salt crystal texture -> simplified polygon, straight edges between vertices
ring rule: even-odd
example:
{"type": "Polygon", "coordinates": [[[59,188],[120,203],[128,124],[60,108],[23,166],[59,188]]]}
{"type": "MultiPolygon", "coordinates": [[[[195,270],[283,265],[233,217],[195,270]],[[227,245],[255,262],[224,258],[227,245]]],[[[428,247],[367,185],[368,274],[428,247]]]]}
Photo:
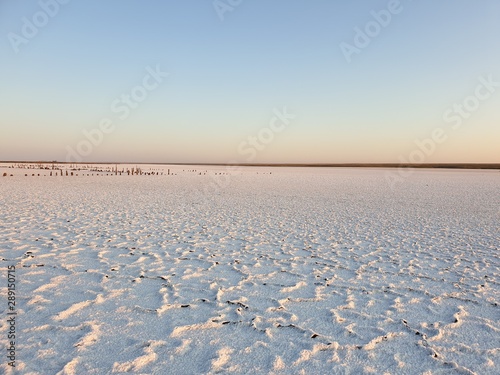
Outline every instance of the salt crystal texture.
{"type": "MultiPolygon", "coordinates": [[[[390,189],[383,169],[291,168],[246,167],[227,171],[224,167],[184,166],[141,166],[165,172],[152,176],[135,175],[71,176],[24,176],[26,171],[0,167],[0,171],[15,175],[0,178],[0,248],[2,266],[16,264],[18,325],[17,372],[29,374],[77,374],[134,373],[151,374],[248,373],[264,374],[391,373],[456,373],[497,374],[500,367],[500,278],[499,243],[500,172],[488,171],[418,170],[390,189]]],[[[0,372],[15,373],[3,360],[0,372]]],[[[0,347],[7,348],[6,334],[0,335],[0,347]]],[[[0,320],[0,331],[7,332],[7,319],[0,320]]],[[[1,285],[1,295],[6,296],[6,282],[1,285]]],[[[5,318],[7,303],[1,306],[5,318]]]]}

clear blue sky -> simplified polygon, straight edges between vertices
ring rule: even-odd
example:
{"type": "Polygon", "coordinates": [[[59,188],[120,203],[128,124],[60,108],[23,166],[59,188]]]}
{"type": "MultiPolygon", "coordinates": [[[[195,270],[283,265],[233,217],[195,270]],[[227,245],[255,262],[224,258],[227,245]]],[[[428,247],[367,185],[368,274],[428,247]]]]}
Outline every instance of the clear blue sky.
{"type": "Polygon", "coordinates": [[[0,160],[66,160],[71,149],[83,161],[203,162],[396,162],[420,152],[415,140],[429,138],[437,128],[442,129],[440,143],[428,146],[423,162],[500,162],[500,84],[485,87],[481,80],[500,82],[500,2],[496,0],[400,1],[398,6],[388,1],[278,0],[242,0],[238,6],[228,0],[139,1],[121,0],[73,0],[61,5],[56,0],[26,1],[0,0],[0,160]],[[355,42],[356,29],[373,33],[367,46],[355,42]],[[156,82],[148,74],[148,67],[170,73],[156,82]],[[390,21],[376,21],[371,11],[386,13],[393,9],[390,21]],[[285,122],[273,117],[285,108],[291,118],[285,122]],[[96,132],[104,119],[110,130],[99,137],[96,132]],[[133,90],[142,103],[123,101],[133,90]],[[359,51],[347,57],[342,49],[348,44],[359,51]],[[95,136],[93,145],[84,134],[84,130],[95,136]],[[149,89],[142,87],[144,78],[149,89]]]}

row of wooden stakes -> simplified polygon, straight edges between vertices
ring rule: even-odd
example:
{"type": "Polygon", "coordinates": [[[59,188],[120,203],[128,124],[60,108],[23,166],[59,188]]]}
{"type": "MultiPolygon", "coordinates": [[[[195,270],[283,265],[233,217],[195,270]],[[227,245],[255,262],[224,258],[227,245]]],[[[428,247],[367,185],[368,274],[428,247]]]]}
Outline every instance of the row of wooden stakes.
{"type": "MultiPolygon", "coordinates": [[[[60,170],[55,172],[51,171],[50,172],[49,176],[79,176],[79,174],[71,171],[64,171],[60,170]]],[[[162,172],[141,172],[136,175],[152,176],[156,176],[165,174],[162,172]]],[[[95,176],[106,176],[121,175],[126,173],[124,172],[117,172],[115,173],[96,173],[95,176]]],[[[81,173],[82,176],[94,176],[94,173],[81,173]]],[[[41,176],[40,172],[39,174],[32,173],[31,176],[41,176]]],[[[9,176],[8,172],[3,173],[3,177],[9,176]]],[[[130,171],[127,171],[127,175],[131,175],[130,171]]],[[[171,175],[170,171],[169,169],[167,175],[171,175]]],[[[26,178],[30,174],[25,174],[26,178]]],[[[11,178],[14,174],[10,174],[11,178]]],[[[45,173],[43,176],[47,176],[45,173]]]]}

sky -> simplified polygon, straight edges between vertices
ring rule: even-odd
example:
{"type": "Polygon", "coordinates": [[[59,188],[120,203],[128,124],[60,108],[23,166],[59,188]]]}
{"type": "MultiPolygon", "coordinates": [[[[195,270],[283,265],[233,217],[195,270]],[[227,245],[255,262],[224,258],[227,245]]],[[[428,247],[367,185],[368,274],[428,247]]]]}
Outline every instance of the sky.
{"type": "Polygon", "coordinates": [[[0,0],[0,160],[17,160],[194,163],[500,163],[500,2],[496,0],[421,0],[359,1],[312,0],[185,0],[181,1],[81,0],[51,0],[29,1],[0,0]]]}

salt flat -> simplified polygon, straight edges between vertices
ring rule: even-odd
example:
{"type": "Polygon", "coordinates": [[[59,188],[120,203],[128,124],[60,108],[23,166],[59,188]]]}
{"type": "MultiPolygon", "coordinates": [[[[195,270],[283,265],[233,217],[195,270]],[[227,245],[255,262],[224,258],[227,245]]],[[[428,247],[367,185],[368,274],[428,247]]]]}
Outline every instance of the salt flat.
{"type": "MultiPolygon", "coordinates": [[[[18,344],[16,374],[102,374],[111,373],[176,374],[220,373],[295,374],[367,373],[380,374],[497,374],[500,367],[500,237],[500,172],[492,171],[418,170],[391,190],[381,169],[290,168],[242,168],[226,172],[223,167],[170,167],[172,175],[166,176],[167,167],[149,166],[166,173],[153,176],[126,175],[55,177],[30,175],[41,172],[2,168],[15,176],[0,177],[0,248],[2,270],[15,263],[17,272],[18,344]]],[[[0,372],[14,373],[3,357],[0,372]]],[[[8,337],[0,335],[1,350],[4,354],[8,337]]],[[[1,318],[0,331],[6,332],[7,321],[1,318]]],[[[1,284],[1,295],[6,297],[6,281],[1,284]]],[[[6,316],[6,302],[1,304],[2,317],[6,316]]]]}

